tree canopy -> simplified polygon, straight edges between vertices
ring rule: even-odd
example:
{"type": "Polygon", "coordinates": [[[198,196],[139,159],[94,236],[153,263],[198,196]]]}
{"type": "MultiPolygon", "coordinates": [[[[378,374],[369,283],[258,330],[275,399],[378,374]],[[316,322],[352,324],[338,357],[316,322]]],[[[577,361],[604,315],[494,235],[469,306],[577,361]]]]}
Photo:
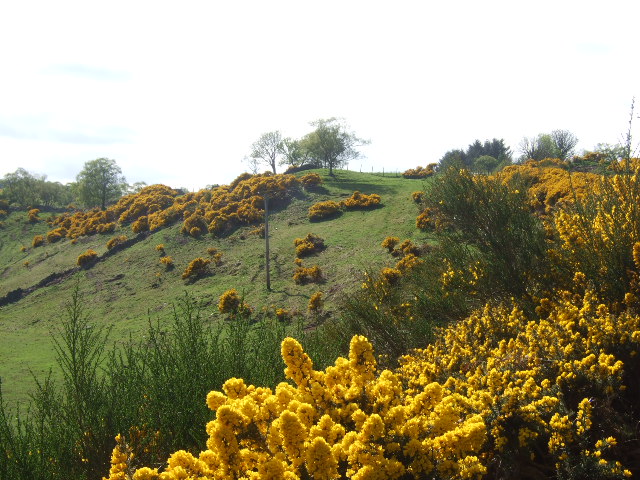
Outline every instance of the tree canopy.
{"type": "Polygon", "coordinates": [[[579,139],[572,133],[566,130],[555,130],[548,134],[539,134],[535,137],[524,137],[520,143],[519,149],[522,154],[520,158],[521,161],[532,159],[533,160],[542,160],[546,158],[557,158],[561,160],[567,160],[572,156],[579,139]]]}
{"type": "Polygon", "coordinates": [[[272,169],[273,173],[276,174],[276,166],[278,162],[278,159],[283,152],[283,139],[280,131],[273,131],[262,134],[258,140],[252,144],[252,150],[250,156],[250,164],[253,170],[257,170],[258,164],[265,164],[272,169]]]}
{"type": "Polygon", "coordinates": [[[99,206],[104,210],[107,204],[118,199],[123,194],[127,187],[126,181],[120,168],[114,160],[106,158],[98,158],[98,159],[86,162],[83,169],[76,177],[78,190],[79,199],[88,207],[99,206]]]}
{"type": "Polygon", "coordinates": [[[341,167],[351,159],[359,158],[360,154],[356,148],[365,145],[370,142],[358,137],[352,132],[348,131],[348,127],[338,119],[333,117],[328,119],[320,119],[310,123],[316,129],[301,139],[301,146],[305,150],[312,161],[329,169],[329,175],[333,175],[333,169],[341,167]]]}
{"type": "Polygon", "coordinates": [[[510,164],[512,160],[512,153],[510,148],[506,146],[503,139],[495,139],[482,141],[476,140],[465,150],[457,149],[451,150],[445,153],[439,162],[439,168],[444,170],[450,167],[461,168],[482,173],[489,173],[502,165],[510,164]],[[491,157],[493,160],[488,159],[483,157],[491,157]]]}
{"type": "Polygon", "coordinates": [[[2,195],[10,203],[18,205],[21,207],[36,206],[36,205],[49,207],[58,206],[64,206],[71,202],[73,197],[72,190],[69,185],[64,185],[58,182],[51,182],[46,180],[46,176],[31,173],[21,167],[14,172],[6,174],[0,181],[0,187],[2,190],[2,195]]]}

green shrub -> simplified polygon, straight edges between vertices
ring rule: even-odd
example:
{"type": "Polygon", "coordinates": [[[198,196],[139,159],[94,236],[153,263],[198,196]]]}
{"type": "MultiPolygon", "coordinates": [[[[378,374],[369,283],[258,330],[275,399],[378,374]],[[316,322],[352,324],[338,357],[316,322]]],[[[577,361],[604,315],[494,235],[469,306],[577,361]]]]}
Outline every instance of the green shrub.
{"type": "Polygon", "coordinates": [[[546,262],[545,232],[542,223],[529,209],[526,187],[516,184],[505,184],[499,179],[482,175],[476,177],[465,170],[450,168],[443,174],[435,177],[425,198],[424,206],[429,209],[434,224],[446,225],[438,237],[440,242],[468,246],[469,250],[466,256],[476,259],[470,263],[480,262],[486,267],[480,287],[504,298],[516,297],[527,298],[539,287],[546,262]]]}

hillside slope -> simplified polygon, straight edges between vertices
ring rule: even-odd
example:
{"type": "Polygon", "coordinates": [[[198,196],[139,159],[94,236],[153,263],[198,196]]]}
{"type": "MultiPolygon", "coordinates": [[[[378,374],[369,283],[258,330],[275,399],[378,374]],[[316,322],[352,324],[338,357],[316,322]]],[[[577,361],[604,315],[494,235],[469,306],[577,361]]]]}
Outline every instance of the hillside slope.
{"type": "MultiPolygon", "coordinates": [[[[38,288],[17,302],[0,307],[0,376],[5,399],[10,402],[24,398],[33,385],[29,371],[40,379],[56,361],[50,334],[59,322],[74,286],[78,281],[94,323],[113,326],[111,340],[118,341],[145,333],[149,318],[162,320],[171,314],[172,304],[187,292],[200,300],[212,322],[220,318],[217,308],[218,297],[226,290],[235,288],[244,294],[246,302],[256,308],[274,306],[305,312],[310,295],[320,290],[324,293],[327,309],[335,315],[340,296],[360,287],[363,270],[378,268],[391,262],[380,245],[385,236],[393,235],[423,243],[429,239],[415,228],[416,207],[410,193],[423,188],[423,181],[339,170],[334,178],[319,170],[324,182],[321,189],[296,196],[285,208],[274,212],[270,218],[271,275],[272,291],[266,291],[264,240],[251,232],[255,227],[241,227],[222,239],[210,235],[194,238],[180,233],[182,222],[147,233],[131,246],[108,257],[86,270],[78,270],[46,287],[38,288]],[[311,223],[307,216],[309,207],[316,202],[328,200],[342,201],[357,190],[365,194],[378,193],[383,206],[374,210],[348,211],[331,220],[311,223]],[[312,233],[324,238],[327,249],[303,260],[304,266],[319,265],[326,280],[322,284],[296,285],[293,280],[295,249],[293,240],[312,233]],[[185,281],[181,276],[189,262],[196,257],[208,257],[207,250],[210,246],[223,253],[221,265],[212,267],[212,275],[191,282],[185,281]],[[172,257],[175,267],[169,271],[159,261],[161,254],[155,249],[158,244],[164,244],[164,254],[172,257]]],[[[79,237],[75,244],[68,239],[36,248],[30,247],[34,235],[44,235],[51,228],[44,221],[51,214],[41,213],[39,222],[29,224],[26,212],[14,212],[6,219],[4,228],[0,229],[0,297],[15,289],[27,289],[53,273],[75,268],[78,256],[89,248],[102,255],[107,251],[106,242],[117,234],[135,238],[130,226],[117,226],[116,232],[79,237]]]]}

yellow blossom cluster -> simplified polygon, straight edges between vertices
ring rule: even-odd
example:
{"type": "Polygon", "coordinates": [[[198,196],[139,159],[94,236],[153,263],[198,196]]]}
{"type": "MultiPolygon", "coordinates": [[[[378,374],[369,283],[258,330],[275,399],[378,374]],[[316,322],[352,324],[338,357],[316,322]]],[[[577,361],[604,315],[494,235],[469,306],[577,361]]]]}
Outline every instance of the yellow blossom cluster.
{"type": "Polygon", "coordinates": [[[296,284],[303,285],[309,283],[318,283],[322,281],[322,271],[318,265],[315,265],[311,267],[304,267],[300,264],[294,271],[293,279],[296,284]]]}
{"type": "Polygon", "coordinates": [[[39,216],[40,210],[36,208],[35,208],[28,210],[28,221],[31,223],[35,223],[39,221],[40,220],[39,216]]]}
{"type": "Polygon", "coordinates": [[[46,236],[48,243],[54,243],[65,237],[66,233],[66,231],[62,228],[57,228],[47,232],[46,236]]]}
{"type": "Polygon", "coordinates": [[[251,307],[247,304],[242,302],[242,299],[239,294],[235,288],[226,291],[220,296],[218,304],[218,308],[221,313],[236,314],[234,313],[250,311],[251,307]]]}
{"type": "Polygon", "coordinates": [[[601,451],[591,466],[604,477],[622,475],[624,471],[614,456],[609,457],[602,452],[603,439],[598,437],[605,432],[614,437],[623,428],[606,417],[612,413],[610,403],[613,398],[621,399],[629,387],[628,381],[640,372],[637,354],[640,343],[640,317],[628,312],[614,315],[602,304],[598,304],[592,290],[582,296],[565,291],[559,300],[542,299],[537,317],[531,317],[518,308],[485,306],[484,310],[447,329],[434,344],[403,359],[401,373],[409,383],[409,392],[418,394],[435,381],[470,401],[485,403],[478,413],[485,419],[488,435],[486,448],[493,458],[513,458],[519,455],[530,455],[528,463],[542,475],[551,464],[565,476],[579,463],[589,462],[594,451],[601,451]]]}
{"type": "Polygon", "coordinates": [[[294,245],[296,248],[296,256],[299,258],[305,257],[317,252],[319,252],[325,249],[324,239],[313,233],[309,233],[303,238],[298,238],[294,239],[294,245]]]}
{"type": "Polygon", "coordinates": [[[97,251],[96,253],[93,249],[89,249],[77,257],[77,265],[83,268],[87,268],[93,264],[97,260],[98,256],[97,251]]]}
{"type": "MultiPolygon", "coordinates": [[[[144,466],[128,477],[167,480],[187,478],[214,479],[242,478],[261,479],[337,479],[341,478],[374,479],[421,478],[428,475],[454,475],[460,478],[477,478],[487,471],[480,452],[487,437],[485,422],[475,411],[478,407],[458,396],[448,396],[446,388],[434,382],[419,395],[407,395],[400,375],[386,369],[378,374],[371,344],[362,335],[352,338],[348,358],[338,358],[334,364],[323,371],[314,371],[312,362],[295,339],[287,338],[282,342],[282,356],[286,365],[285,376],[294,383],[281,383],[274,389],[246,385],[241,379],[233,378],[224,383],[223,392],[211,391],[207,397],[207,405],[216,412],[216,418],[207,425],[207,449],[196,456],[184,451],[174,452],[162,474],[144,466]]],[[[114,453],[116,474],[121,472],[122,459],[114,453]]],[[[121,453],[122,447],[118,446],[115,453],[121,453]]]]}
{"type": "Polygon", "coordinates": [[[107,249],[110,250],[116,246],[121,244],[125,242],[128,238],[124,235],[120,235],[115,237],[114,237],[109,240],[106,245],[107,249]]]}
{"type": "MultiPolygon", "coordinates": [[[[640,373],[640,316],[631,312],[615,314],[598,302],[592,290],[583,293],[563,292],[557,300],[543,299],[537,314],[528,314],[516,306],[488,306],[470,317],[443,330],[431,346],[402,357],[400,369],[378,371],[372,345],[361,335],[352,338],[348,358],[338,358],[334,365],[318,372],[297,341],[289,337],[281,343],[286,377],[294,383],[281,383],[274,389],[247,385],[239,378],[228,379],[221,391],[210,391],[206,401],[217,417],[207,425],[207,449],[196,456],[181,450],[172,455],[162,473],[145,467],[120,478],[172,480],[186,478],[215,479],[238,478],[263,479],[279,478],[366,479],[425,478],[480,479],[488,473],[506,478],[514,459],[525,458],[528,470],[534,478],[576,476],[576,467],[587,468],[598,478],[629,477],[618,444],[625,431],[633,431],[636,419],[621,415],[639,390],[635,379],[640,373]]],[[[114,473],[123,472],[122,444],[114,451],[114,473]]]]}
{"type": "Polygon", "coordinates": [[[575,202],[576,198],[583,199],[591,192],[601,177],[593,173],[581,172],[569,172],[565,163],[558,161],[552,161],[548,159],[540,161],[530,160],[522,164],[510,165],[501,170],[497,175],[504,183],[513,183],[514,179],[524,183],[528,189],[530,205],[539,212],[550,213],[553,208],[575,202]]]}
{"type": "Polygon", "coordinates": [[[407,170],[402,174],[404,178],[415,179],[421,179],[426,178],[431,176],[435,173],[434,170],[436,164],[430,164],[425,167],[419,166],[415,168],[407,170]]]}
{"type": "Polygon", "coordinates": [[[191,261],[185,270],[182,275],[182,279],[194,278],[199,277],[206,275],[209,271],[209,265],[212,261],[210,259],[206,259],[202,257],[197,257],[191,261]]]}
{"type": "Polygon", "coordinates": [[[598,286],[599,291],[609,298],[622,297],[630,284],[632,289],[626,293],[637,297],[640,293],[640,283],[638,261],[634,266],[634,259],[640,258],[640,254],[635,246],[640,240],[640,165],[636,162],[634,167],[629,169],[618,164],[616,174],[602,177],[593,187],[593,192],[588,201],[580,202],[574,208],[561,210],[553,217],[553,226],[559,240],[559,245],[549,251],[550,256],[560,258],[567,263],[571,271],[581,271],[598,286]]]}
{"type": "Polygon", "coordinates": [[[308,305],[308,311],[312,313],[317,313],[321,311],[324,303],[323,296],[322,292],[318,291],[313,294],[310,298],[308,305]]]}
{"type": "Polygon", "coordinates": [[[196,237],[209,233],[222,234],[230,229],[243,224],[252,224],[262,220],[264,213],[263,207],[264,201],[263,196],[268,194],[272,204],[282,203],[300,185],[300,181],[293,175],[258,175],[242,174],[229,185],[217,187],[213,189],[179,195],[177,191],[161,184],[144,187],[140,192],[123,196],[113,205],[104,210],[96,209],[72,212],[61,215],[51,222],[52,226],[58,228],[61,235],[72,239],[80,236],[113,231],[117,224],[131,224],[132,232],[137,233],[154,230],[183,220],[183,233],[196,237]]]}
{"type": "Polygon", "coordinates": [[[325,219],[330,218],[337,215],[341,212],[341,205],[337,202],[330,200],[314,203],[309,209],[308,213],[308,217],[310,221],[317,221],[325,219]]]}
{"type": "Polygon", "coordinates": [[[33,248],[40,246],[44,244],[44,236],[42,235],[35,235],[33,239],[32,240],[32,247],[35,247],[33,248]]]}
{"type": "Polygon", "coordinates": [[[309,173],[300,177],[299,180],[305,189],[311,190],[318,187],[322,184],[322,180],[319,174],[315,173],[309,173]]]}
{"type": "Polygon", "coordinates": [[[174,265],[173,258],[170,256],[162,256],[160,259],[160,263],[165,266],[166,269],[168,270],[172,269],[174,265]]]}
{"type": "Polygon", "coordinates": [[[374,208],[380,206],[381,199],[378,194],[364,194],[356,190],[352,195],[352,196],[341,202],[341,206],[342,206],[347,210],[365,209],[369,209],[374,208]]]}
{"type": "Polygon", "coordinates": [[[213,247],[209,247],[208,249],[207,247],[207,252],[212,258],[212,260],[216,266],[220,266],[222,263],[222,259],[223,253],[218,251],[217,248],[213,247]]]}

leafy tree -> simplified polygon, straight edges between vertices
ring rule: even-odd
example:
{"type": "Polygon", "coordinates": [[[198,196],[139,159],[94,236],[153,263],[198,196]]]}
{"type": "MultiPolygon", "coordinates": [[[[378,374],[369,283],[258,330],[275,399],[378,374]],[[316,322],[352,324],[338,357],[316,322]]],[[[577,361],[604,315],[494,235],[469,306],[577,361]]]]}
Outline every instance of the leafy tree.
{"type": "Polygon", "coordinates": [[[448,151],[439,161],[440,165],[439,168],[444,171],[450,167],[461,168],[478,171],[486,171],[487,164],[476,166],[475,164],[478,159],[484,156],[488,156],[493,157],[497,161],[496,165],[491,168],[491,170],[498,168],[498,166],[511,163],[512,159],[511,149],[504,144],[504,140],[495,138],[490,141],[486,140],[483,142],[476,140],[465,150],[456,149],[448,151]]]}
{"type": "Polygon", "coordinates": [[[512,162],[512,153],[510,147],[506,146],[503,139],[497,139],[495,138],[490,141],[486,140],[483,145],[482,152],[480,156],[484,155],[488,155],[494,157],[499,163],[504,164],[508,164],[512,162]]]}
{"type": "Polygon", "coordinates": [[[250,166],[257,171],[257,166],[260,164],[265,164],[269,166],[275,175],[278,157],[282,154],[283,148],[283,139],[281,133],[278,131],[263,133],[258,140],[252,144],[252,150],[250,156],[250,166]]]}
{"type": "Polygon", "coordinates": [[[60,182],[52,182],[40,180],[37,185],[39,197],[42,205],[50,207],[55,206],[65,206],[73,201],[73,194],[70,186],[61,184],[60,182]]]}
{"type": "Polygon", "coordinates": [[[550,134],[540,134],[536,137],[526,137],[520,142],[519,149],[522,154],[520,161],[531,159],[536,160],[542,160],[546,158],[557,158],[563,160],[569,159],[573,152],[578,140],[576,136],[567,130],[555,130],[550,134]]]}
{"type": "Polygon", "coordinates": [[[320,166],[318,165],[314,165],[314,161],[310,156],[308,151],[304,147],[304,142],[287,137],[288,138],[283,139],[282,146],[282,157],[281,164],[285,164],[294,167],[300,167],[313,165],[314,166],[320,166]]]}
{"type": "Polygon", "coordinates": [[[127,185],[126,193],[128,193],[133,194],[138,193],[144,188],[147,186],[147,183],[143,181],[140,181],[136,182],[131,185],[127,185]]]}
{"type": "Polygon", "coordinates": [[[45,176],[34,175],[22,168],[18,168],[15,172],[6,174],[2,181],[3,191],[8,201],[19,205],[23,207],[38,205],[40,201],[38,194],[38,184],[45,181],[45,176]]]}
{"type": "Polygon", "coordinates": [[[600,154],[604,159],[610,162],[616,161],[625,158],[626,152],[626,147],[620,144],[620,143],[613,145],[605,143],[598,143],[594,148],[593,152],[600,154]]]}
{"type": "Polygon", "coordinates": [[[346,126],[337,119],[332,117],[328,119],[320,119],[310,123],[316,129],[301,139],[302,148],[306,151],[311,159],[324,167],[329,169],[329,175],[333,175],[333,169],[342,166],[351,159],[359,158],[360,154],[356,149],[357,147],[368,144],[368,140],[358,138],[353,132],[349,132],[346,126]]]}
{"type": "Polygon", "coordinates": [[[474,170],[478,172],[488,174],[492,172],[497,168],[500,163],[499,160],[492,156],[488,155],[482,155],[475,160],[474,165],[474,170]]]}
{"type": "Polygon", "coordinates": [[[464,168],[468,168],[466,152],[463,150],[457,149],[447,151],[439,161],[439,170],[445,171],[446,170],[453,167],[459,169],[464,168]]]}
{"type": "Polygon", "coordinates": [[[98,159],[86,162],[81,172],[76,176],[77,184],[77,192],[80,199],[87,207],[98,206],[105,210],[107,204],[119,198],[126,190],[127,184],[120,168],[113,159],[99,158],[98,159]]]}

